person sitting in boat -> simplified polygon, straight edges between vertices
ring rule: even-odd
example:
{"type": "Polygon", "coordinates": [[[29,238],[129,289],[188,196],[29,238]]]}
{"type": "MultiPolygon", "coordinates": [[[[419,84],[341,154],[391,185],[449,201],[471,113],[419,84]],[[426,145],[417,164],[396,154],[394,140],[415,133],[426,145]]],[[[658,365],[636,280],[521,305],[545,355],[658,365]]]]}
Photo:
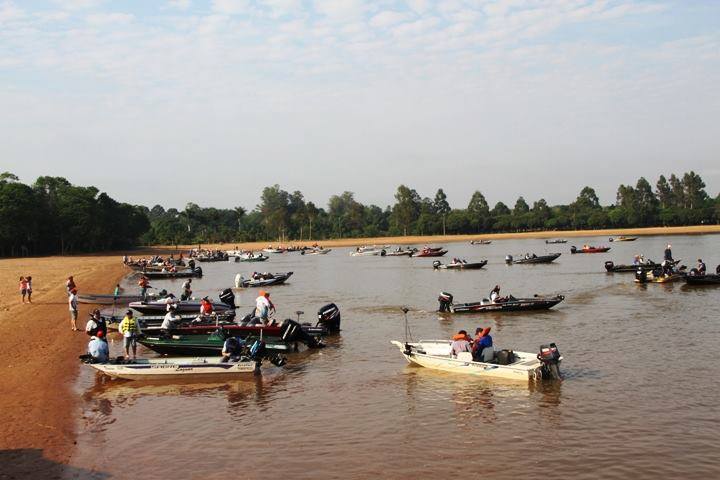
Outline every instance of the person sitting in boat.
{"type": "Polygon", "coordinates": [[[703,259],[698,259],[698,264],[697,268],[698,272],[698,275],[705,275],[706,273],[707,268],[705,263],[701,260],[703,259]]]}
{"type": "Polygon", "coordinates": [[[105,335],[102,331],[98,331],[97,334],[92,336],[88,344],[87,350],[94,363],[107,363],[109,360],[109,348],[106,340],[105,339],[105,335]]]}
{"type": "Polygon", "coordinates": [[[451,345],[451,349],[450,353],[453,358],[457,357],[459,353],[464,352],[471,352],[472,349],[471,344],[471,340],[466,331],[461,329],[457,334],[453,336],[453,341],[451,345]]]}
{"type": "Polygon", "coordinates": [[[161,325],[161,330],[166,333],[175,328],[179,323],[183,319],[176,312],[176,308],[174,305],[170,305],[161,325]]]}
{"type": "Polygon", "coordinates": [[[634,266],[638,266],[642,264],[640,255],[635,255],[633,260],[633,264],[634,266]]]}
{"type": "Polygon", "coordinates": [[[200,315],[209,315],[213,313],[213,306],[208,297],[206,296],[201,300],[200,305],[200,315]]]}
{"type": "Polygon", "coordinates": [[[473,360],[477,361],[486,362],[492,361],[494,355],[493,344],[493,340],[490,334],[491,327],[483,328],[481,327],[476,329],[476,336],[473,345],[473,360]]]}
{"type": "Polygon", "coordinates": [[[500,296],[500,289],[499,285],[497,285],[491,290],[490,295],[490,301],[493,303],[499,303],[501,297],[500,296]]]}
{"type": "Polygon", "coordinates": [[[222,352],[222,358],[221,362],[226,363],[231,361],[235,362],[239,361],[242,355],[245,342],[235,337],[230,337],[225,340],[223,345],[222,352]]]}
{"type": "Polygon", "coordinates": [[[182,288],[181,300],[187,300],[191,297],[192,293],[191,286],[192,279],[188,279],[183,283],[182,288]]]}
{"type": "Polygon", "coordinates": [[[97,336],[99,332],[106,338],[107,332],[107,324],[105,320],[101,315],[99,310],[95,309],[92,313],[86,325],[85,329],[86,333],[90,336],[97,336]]]}

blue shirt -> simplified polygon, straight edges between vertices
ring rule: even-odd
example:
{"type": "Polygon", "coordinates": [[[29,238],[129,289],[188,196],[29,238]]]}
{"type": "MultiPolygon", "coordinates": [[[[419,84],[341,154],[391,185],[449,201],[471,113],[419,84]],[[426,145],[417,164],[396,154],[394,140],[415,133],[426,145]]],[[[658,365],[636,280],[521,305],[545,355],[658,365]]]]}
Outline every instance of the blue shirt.
{"type": "Polygon", "coordinates": [[[109,348],[107,342],[104,341],[95,337],[93,337],[88,345],[88,353],[92,356],[95,361],[103,363],[109,361],[109,348]]]}
{"type": "Polygon", "coordinates": [[[493,345],[492,337],[489,335],[484,335],[480,340],[478,346],[480,348],[492,347],[493,345]]]}

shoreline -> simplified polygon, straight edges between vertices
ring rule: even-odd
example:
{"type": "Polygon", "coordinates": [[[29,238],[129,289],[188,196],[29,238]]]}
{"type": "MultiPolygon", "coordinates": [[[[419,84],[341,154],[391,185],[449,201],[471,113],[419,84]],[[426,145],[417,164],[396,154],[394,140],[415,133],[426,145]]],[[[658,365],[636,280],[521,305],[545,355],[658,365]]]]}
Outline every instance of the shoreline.
{"type": "MultiPolygon", "coordinates": [[[[694,226],[630,228],[619,229],[548,231],[501,233],[422,236],[418,235],[387,237],[352,238],[342,239],[316,240],[290,240],[285,242],[269,241],[213,243],[201,244],[203,248],[211,249],[228,250],[238,247],[244,250],[259,250],[270,245],[309,245],[315,243],[327,248],[340,247],[354,247],[364,245],[404,245],[469,242],[473,240],[542,239],[589,237],[606,237],[603,242],[607,243],[609,237],[622,236],[654,236],[720,234],[720,225],[698,225],[694,226]]],[[[164,245],[139,247],[135,252],[128,252],[138,255],[149,252],[153,253],[186,251],[199,246],[195,245],[164,245]]]]}
{"type": "Polygon", "coordinates": [[[3,478],[60,478],[67,470],[75,449],[77,426],[81,413],[78,395],[73,390],[81,366],[77,357],[84,352],[88,341],[84,326],[94,305],[80,304],[77,323],[80,331],[74,332],[70,329],[65,283],[67,276],[73,274],[80,292],[111,292],[117,282],[128,273],[117,254],[107,255],[87,255],[68,257],[45,257],[6,259],[0,261],[0,299],[0,348],[3,353],[3,361],[0,365],[0,377],[3,383],[4,395],[0,396],[0,450],[3,466],[3,478]],[[17,289],[17,280],[20,275],[31,275],[33,279],[33,305],[22,305],[17,289]]]}

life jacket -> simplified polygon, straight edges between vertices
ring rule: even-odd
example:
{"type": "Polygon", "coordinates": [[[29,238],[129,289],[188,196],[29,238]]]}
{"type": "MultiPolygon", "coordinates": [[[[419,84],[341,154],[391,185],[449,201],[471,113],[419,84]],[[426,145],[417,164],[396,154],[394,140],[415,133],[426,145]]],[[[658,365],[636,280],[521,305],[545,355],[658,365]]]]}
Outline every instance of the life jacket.
{"type": "Polygon", "coordinates": [[[202,300],[201,303],[201,313],[204,314],[209,314],[213,312],[213,308],[212,304],[208,301],[202,300]]]}
{"type": "Polygon", "coordinates": [[[134,317],[131,318],[126,316],[121,323],[119,327],[120,333],[124,334],[129,332],[132,333],[136,333],[139,331],[137,323],[134,317]]]}
{"type": "Polygon", "coordinates": [[[453,342],[454,341],[461,340],[473,341],[472,340],[468,335],[464,334],[458,334],[460,333],[456,334],[452,337],[453,342]]]}

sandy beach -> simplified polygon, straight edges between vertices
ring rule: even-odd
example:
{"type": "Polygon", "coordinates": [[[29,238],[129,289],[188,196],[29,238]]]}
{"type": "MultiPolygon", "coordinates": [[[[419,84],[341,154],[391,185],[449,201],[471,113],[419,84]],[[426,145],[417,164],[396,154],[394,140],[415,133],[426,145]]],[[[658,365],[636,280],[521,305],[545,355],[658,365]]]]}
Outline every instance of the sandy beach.
{"type": "Polygon", "coordinates": [[[78,319],[79,332],[73,332],[70,327],[65,282],[68,275],[72,274],[80,292],[111,292],[114,286],[127,272],[118,255],[108,256],[85,256],[6,259],[0,261],[0,349],[2,360],[0,367],[3,394],[0,398],[0,462],[0,478],[60,478],[73,451],[75,439],[75,425],[78,418],[77,398],[72,389],[80,364],[77,357],[84,352],[88,339],[83,329],[91,306],[81,304],[78,319]],[[22,304],[18,288],[18,277],[30,274],[33,278],[33,304],[22,304]]]}
{"type": "MultiPolygon", "coordinates": [[[[625,229],[582,230],[562,231],[549,231],[463,235],[409,236],[358,238],[319,240],[287,241],[285,245],[310,245],[316,242],[326,248],[339,247],[351,247],[363,245],[393,245],[434,244],[458,242],[469,242],[473,240],[531,239],[547,239],[601,236],[605,237],[602,242],[606,244],[609,237],[624,236],[652,236],[673,235],[720,234],[720,225],[699,225],[701,226],[661,227],[625,229]]],[[[246,250],[259,250],[269,245],[278,246],[278,242],[260,242],[231,243],[217,244],[202,244],[202,248],[228,250],[237,247],[246,250]]],[[[176,250],[185,251],[197,247],[197,245],[179,245],[176,250]]],[[[157,247],[163,250],[174,250],[175,246],[157,247]]]]}

